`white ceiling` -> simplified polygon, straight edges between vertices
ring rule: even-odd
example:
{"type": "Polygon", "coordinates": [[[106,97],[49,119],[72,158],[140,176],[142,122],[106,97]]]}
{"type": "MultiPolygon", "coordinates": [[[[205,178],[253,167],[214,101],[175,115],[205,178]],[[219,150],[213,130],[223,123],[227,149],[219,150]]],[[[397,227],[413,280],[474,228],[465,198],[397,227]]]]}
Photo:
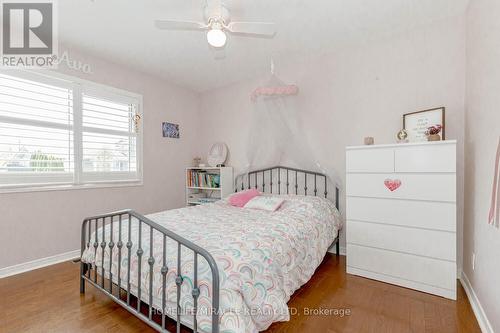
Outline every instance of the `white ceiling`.
{"type": "Polygon", "coordinates": [[[208,46],[204,32],[190,31],[162,31],[155,28],[152,22],[156,19],[203,20],[203,9],[206,0],[59,0],[59,37],[62,42],[93,55],[155,75],[197,91],[207,90],[252,77],[268,70],[271,56],[279,63],[280,59],[291,54],[332,51],[347,42],[363,41],[377,34],[404,29],[461,14],[465,11],[468,0],[249,0],[224,0],[233,20],[246,21],[265,21],[277,23],[278,33],[273,39],[264,39],[230,36],[225,51],[225,58],[218,60],[208,46]]]}

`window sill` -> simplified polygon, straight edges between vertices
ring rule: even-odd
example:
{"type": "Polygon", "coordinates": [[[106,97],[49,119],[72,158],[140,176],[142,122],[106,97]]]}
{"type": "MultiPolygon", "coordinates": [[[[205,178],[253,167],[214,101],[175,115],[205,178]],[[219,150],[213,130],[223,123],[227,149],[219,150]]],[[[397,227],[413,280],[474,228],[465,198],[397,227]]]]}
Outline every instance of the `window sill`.
{"type": "Polygon", "coordinates": [[[35,185],[23,186],[24,185],[14,186],[6,186],[4,187],[0,186],[0,194],[13,193],[23,193],[36,192],[57,191],[80,190],[90,189],[113,188],[134,187],[143,186],[143,180],[138,180],[136,181],[118,181],[112,182],[94,183],[75,185],[77,184],[68,184],[38,185],[40,186],[35,185]]]}

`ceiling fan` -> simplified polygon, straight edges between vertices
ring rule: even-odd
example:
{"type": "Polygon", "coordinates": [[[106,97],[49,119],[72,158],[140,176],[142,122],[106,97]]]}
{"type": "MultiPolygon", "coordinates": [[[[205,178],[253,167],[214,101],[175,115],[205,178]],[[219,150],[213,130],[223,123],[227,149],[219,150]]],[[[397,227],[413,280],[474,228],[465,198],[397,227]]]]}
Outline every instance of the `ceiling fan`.
{"type": "Polygon", "coordinates": [[[221,0],[207,0],[207,4],[205,8],[205,22],[184,21],[172,20],[155,20],[155,27],[165,30],[194,30],[207,31],[207,41],[212,47],[221,48],[226,44],[227,37],[226,32],[237,35],[260,37],[272,37],[276,34],[275,23],[257,22],[234,22],[230,20],[230,14],[228,9],[222,4],[221,0]]]}

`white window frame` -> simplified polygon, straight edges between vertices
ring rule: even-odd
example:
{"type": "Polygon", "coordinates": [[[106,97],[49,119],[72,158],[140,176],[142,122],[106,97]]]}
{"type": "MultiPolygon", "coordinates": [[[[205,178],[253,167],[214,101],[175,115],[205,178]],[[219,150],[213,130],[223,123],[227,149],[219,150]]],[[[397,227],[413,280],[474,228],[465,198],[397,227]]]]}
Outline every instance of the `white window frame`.
{"type": "MultiPolygon", "coordinates": [[[[74,169],[72,173],[54,173],[43,175],[24,174],[20,173],[5,175],[0,175],[0,179],[8,179],[7,184],[0,184],[0,193],[44,191],[53,190],[78,189],[108,187],[143,186],[143,99],[142,95],[75,77],[47,70],[39,70],[33,71],[27,70],[12,69],[8,70],[0,70],[0,73],[10,76],[73,90],[73,123],[69,127],[73,132],[74,169]],[[82,122],[82,97],[84,93],[100,98],[137,105],[136,114],[139,114],[141,118],[138,124],[138,132],[136,136],[136,153],[137,157],[136,164],[137,171],[133,173],[127,172],[82,172],[82,157],[83,153],[82,140],[82,134],[84,130],[82,122]],[[20,178],[24,179],[31,177],[37,178],[37,183],[9,184],[20,178]]],[[[36,120],[16,120],[16,123],[22,123],[26,125],[38,125],[47,126],[36,120]]],[[[101,133],[110,133],[114,131],[102,129],[101,133]]],[[[64,124],[56,128],[68,128],[64,124]]],[[[118,132],[116,134],[123,135],[124,133],[118,132]]]]}

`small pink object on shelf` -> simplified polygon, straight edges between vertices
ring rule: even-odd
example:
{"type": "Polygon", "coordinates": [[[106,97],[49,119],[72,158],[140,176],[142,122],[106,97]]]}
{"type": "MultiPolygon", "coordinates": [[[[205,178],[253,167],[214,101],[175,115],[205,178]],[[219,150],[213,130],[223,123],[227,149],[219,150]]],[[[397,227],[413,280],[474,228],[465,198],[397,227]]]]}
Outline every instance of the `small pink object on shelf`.
{"type": "Polygon", "coordinates": [[[244,207],[246,203],[255,197],[260,195],[259,191],[255,189],[250,189],[244,191],[233,194],[229,199],[229,204],[236,207],[244,207]]]}
{"type": "Polygon", "coordinates": [[[442,126],[440,125],[436,125],[428,128],[425,134],[426,134],[428,141],[440,141],[441,139],[440,132],[441,134],[442,126]]]}
{"type": "Polygon", "coordinates": [[[392,192],[393,192],[399,188],[402,184],[401,180],[397,179],[394,180],[390,179],[386,179],[384,182],[385,186],[392,192]]]}

